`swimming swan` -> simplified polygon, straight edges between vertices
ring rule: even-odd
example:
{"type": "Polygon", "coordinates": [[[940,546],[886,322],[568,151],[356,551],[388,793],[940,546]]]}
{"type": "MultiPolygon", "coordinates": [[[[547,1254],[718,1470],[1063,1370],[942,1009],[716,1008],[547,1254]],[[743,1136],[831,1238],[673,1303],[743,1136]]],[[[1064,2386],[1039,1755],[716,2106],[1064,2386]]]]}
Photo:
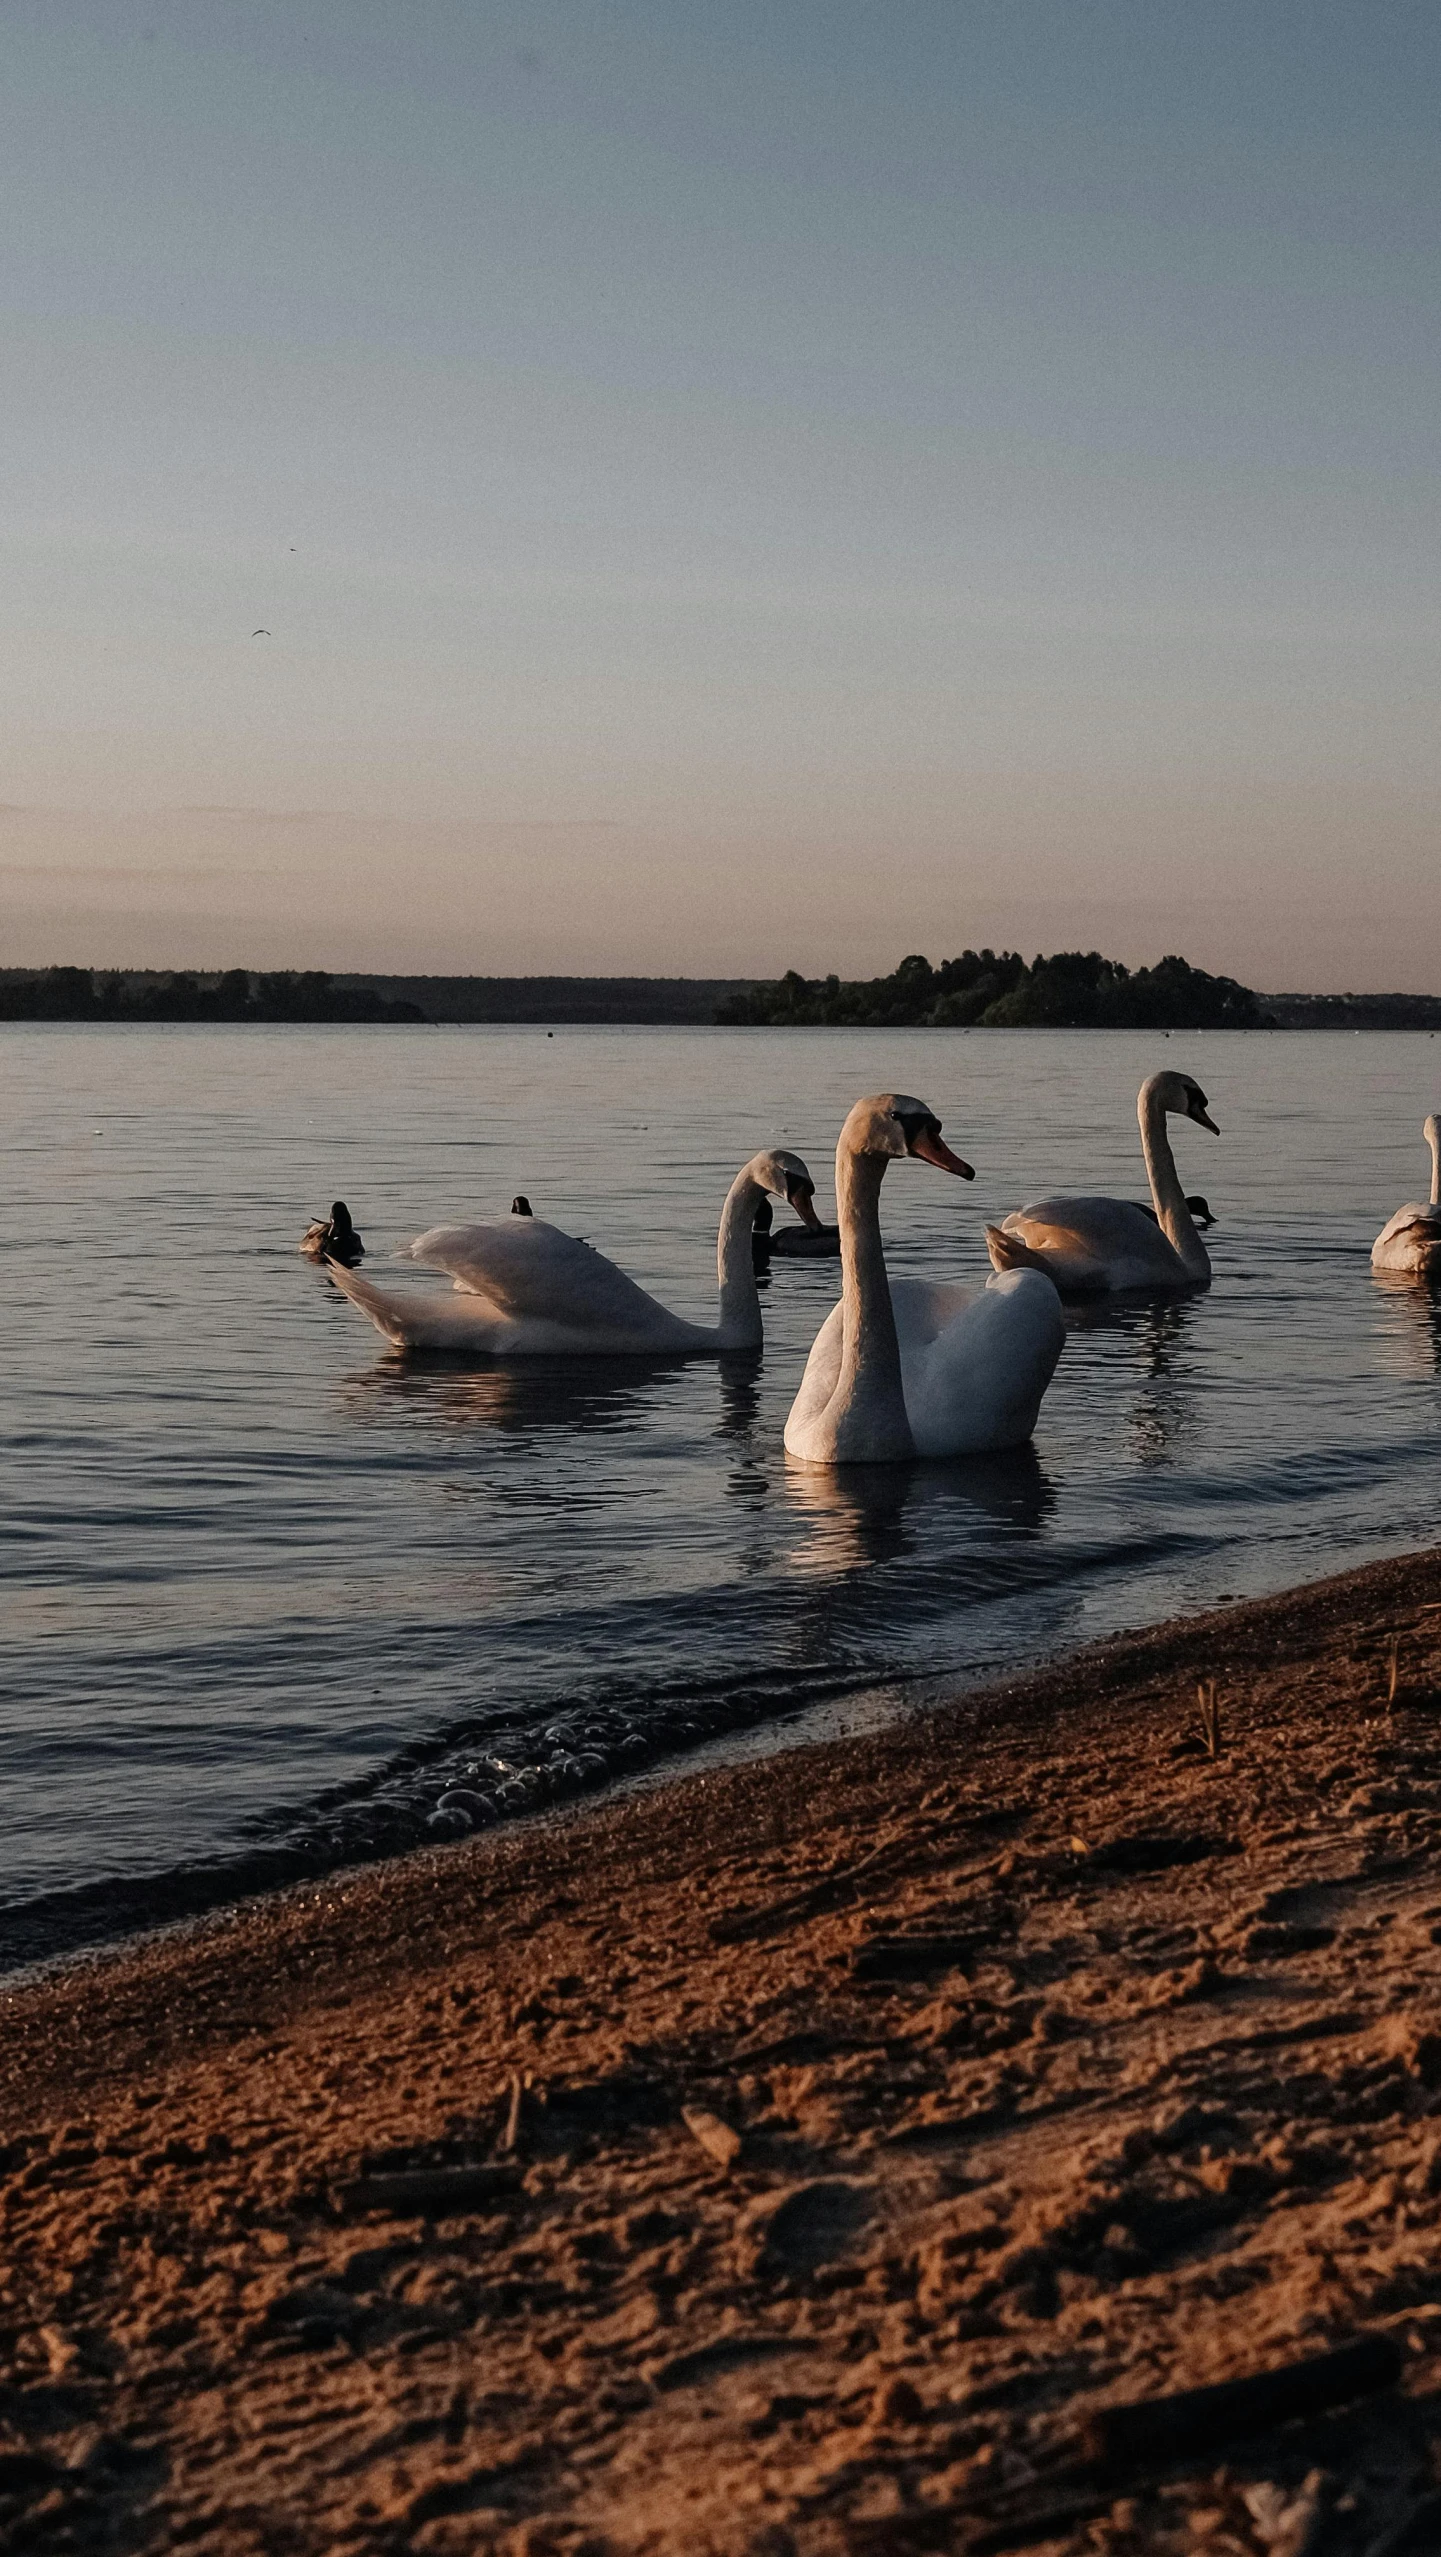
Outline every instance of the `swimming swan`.
{"type": "Polygon", "coordinates": [[[428,1230],[402,1255],[449,1272],[455,1283],[454,1297],[395,1295],[332,1266],[334,1283],[400,1348],[472,1352],[504,1357],[556,1354],[697,1354],[759,1348],[764,1337],[750,1241],[755,1210],[768,1192],[791,1203],[805,1222],[815,1221],[812,1178],[800,1157],[782,1150],[758,1153],[735,1178],[725,1200],[716,1244],[721,1318],[715,1327],[696,1326],[672,1314],[593,1247],[532,1216],[514,1215],[503,1222],[428,1230]]]}
{"type": "Polygon", "coordinates": [[[889,1161],[910,1156],[967,1179],[975,1176],[942,1142],[939,1121],[925,1103],[901,1094],[858,1101],[845,1122],[837,1150],[837,1186],[842,1258],[842,1297],[817,1335],[784,1433],[789,1454],[811,1465],[845,1465],[964,1455],[1017,1446],[1029,1438],[1065,1338],[1060,1300],[1049,1279],[1030,1269],[990,1278],[982,1288],[887,1276],[879,1220],[879,1190],[889,1161]]]}
{"type": "Polygon", "coordinates": [[[1209,1284],[1212,1266],[1193,1217],[1193,1203],[1183,1195],[1165,1125],[1167,1114],[1183,1115],[1216,1134],[1201,1087],[1186,1073],[1166,1071],[1150,1077],[1141,1087],[1137,1107],[1155,1213],[1128,1200],[1101,1197],[1051,1196],[1010,1214],[1000,1227],[985,1228],[992,1264],[999,1271],[1028,1267],[1046,1271],[1063,1293],[1094,1294],[1133,1288],[1180,1288],[1209,1284]]]}
{"type": "Polygon", "coordinates": [[[1423,1134],[1432,1154],[1432,1177],[1429,1203],[1408,1203],[1396,1211],[1373,1244],[1371,1255],[1372,1267],[1427,1279],[1441,1279],[1441,1121],[1434,1112],[1424,1121],[1423,1134]]]}

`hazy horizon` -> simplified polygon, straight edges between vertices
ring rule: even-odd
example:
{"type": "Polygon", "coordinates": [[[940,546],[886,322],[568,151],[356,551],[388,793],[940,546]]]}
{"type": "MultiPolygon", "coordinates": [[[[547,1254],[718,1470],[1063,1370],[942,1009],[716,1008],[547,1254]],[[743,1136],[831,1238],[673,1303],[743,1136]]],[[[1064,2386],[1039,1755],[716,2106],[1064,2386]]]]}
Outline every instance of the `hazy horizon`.
{"type": "Polygon", "coordinates": [[[311,967],[404,974],[876,975],[911,950],[1099,948],[1134,965],[1173,951],[1265,990],[1441,990],[1436,584],[1440,16],[1411,0],[1096,0],[918,0],[902,13],[836,0],[706,8],[681,0],[500,7],[155,0],[125,17],[96,0],[18,0],[0,109],[7,239],[0,963],[110,967],[311,967]]]}

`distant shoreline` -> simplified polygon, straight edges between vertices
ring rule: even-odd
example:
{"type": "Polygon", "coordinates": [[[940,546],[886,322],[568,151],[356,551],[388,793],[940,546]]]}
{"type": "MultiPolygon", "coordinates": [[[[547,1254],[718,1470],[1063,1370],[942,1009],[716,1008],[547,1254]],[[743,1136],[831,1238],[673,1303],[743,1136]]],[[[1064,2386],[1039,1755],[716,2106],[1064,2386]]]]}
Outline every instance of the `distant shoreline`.
{"type": "Polygon", "coordinates": [[[477,1024],[524,1027],[666,1026],[719,1026],[813,1028],[997,1027],[1308,1030],[1441,1032],[1441,997],[1394,993],[1375,995],[1262,994],[1255,998],[1259,1018],[1221,1022],[929,1022],[879,1018],[821,1023],[806,1019],[736,1020],[770,990],[756,979],[601,977],[450,977],[337,972],[163,971],[0,968],[0,1022],[88,1022],[149,1026],[176,1021],[261,1025],[431,1026],[477,1024]]]}

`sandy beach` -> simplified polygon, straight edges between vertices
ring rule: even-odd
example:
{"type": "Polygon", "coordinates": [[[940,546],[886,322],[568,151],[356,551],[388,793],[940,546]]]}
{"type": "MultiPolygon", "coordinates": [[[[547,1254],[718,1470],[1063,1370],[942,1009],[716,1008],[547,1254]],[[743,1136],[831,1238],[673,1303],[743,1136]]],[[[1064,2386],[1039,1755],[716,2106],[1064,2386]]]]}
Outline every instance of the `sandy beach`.
{"type": "Polygon", "coordinates": [[[26,2550],[389,2551],[810,2557],[935,2549],[1397,2551],[1441,2546],[1436,2355],[1441,2342],[1441,1555],[1430,1553],[1111,1641],[1035,1678],[960,1697],[903,1730],[694,1774],[571,1814],[289,1893],[6,1990],[1,2000],[0,2529],[26,2550]],[[1103,2410],[1278,2369],[1360,2338],[1383,2339],[1331,2407],[1247,2433],[1246,2414],[1118,2428],[1103,2410]],[[1197,1681],[1215,1680],[1220,1754],[1202,1736],[1197,1681]]]}

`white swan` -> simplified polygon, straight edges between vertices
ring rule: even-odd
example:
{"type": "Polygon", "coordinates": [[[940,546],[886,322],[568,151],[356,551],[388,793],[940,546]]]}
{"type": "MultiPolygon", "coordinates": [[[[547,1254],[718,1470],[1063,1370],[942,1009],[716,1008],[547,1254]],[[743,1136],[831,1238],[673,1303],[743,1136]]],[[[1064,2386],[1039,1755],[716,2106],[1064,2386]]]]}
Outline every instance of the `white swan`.
{"type": "Polygon", "coordinates": [[[332,1280],[397,1347],[511,1357],[549,1354],[686,1355],[758,1348],[763,1338],[750,1235],[757,1205],[768,1192],[788,1201],[807,1224],[816,1224],[811,1176],[799,1157],[783,1150],[758,1153],[735,1178],[724,1203],[717,1243],[720,1319],[714,1328],[689,1323],[674,1315],[594,1248],[535,1216],[517,1214],[499,1223],[430,1229],[401,1255],[445,1270],[454,1278],[455,1297],[396,1295],[329,1263],[332,1280]]]}
{"type": "Polygon", "coordinates": [[[1218,1134],[1199,1084],[1187,1074],[1167,1070],[1150,1077],[1141,1087],[1137,1107],[1155,1214],[1131,1201],[1107,1197],[1057,1196],[1043,1199],[1008,1215],[1000,1227],[985,1228],[992,1265],[999,1271],[1028,1267],[1048,1272],[1062,1293],[1093,1294],[1133,1288],[1181,1288],[1209,1284],[1211,1264],[1177,1173],[1165,1124],[1167,1114],[1181,1115],[1218,1134]]]}
{"type": "Polygon", "coordinates": [[[981,1289],[887,1276],[879,1223],[879,1189],[889,1161],[909,1155],[967,1179],[975,1176],[941,1140],[940,1123],[925,1103],[900,1094],[858,1101],[845,1122],[837,1152],[837,1187],[843,1296],[817,1335],[784,1433],[788,1453],[809,1465],[845,1465],[964,1455],[1017,1446],[1029,1438],[1065,1338],[1060,1301],[1050,1280],[1031,1270],[989,1279],[981,1289]]]}
{"type": "Polygon", "coordinates": [[[1441,1279],[1441,1120],[1433,1112],[1424,1122],[1423,1133],[1432,1155],[1432,1177],[1429,1203],[1408,1203],[1396,1211],[1373,1244],[1371,1255],[1372,1267],[1427,1279],[1441,1279]]]}

